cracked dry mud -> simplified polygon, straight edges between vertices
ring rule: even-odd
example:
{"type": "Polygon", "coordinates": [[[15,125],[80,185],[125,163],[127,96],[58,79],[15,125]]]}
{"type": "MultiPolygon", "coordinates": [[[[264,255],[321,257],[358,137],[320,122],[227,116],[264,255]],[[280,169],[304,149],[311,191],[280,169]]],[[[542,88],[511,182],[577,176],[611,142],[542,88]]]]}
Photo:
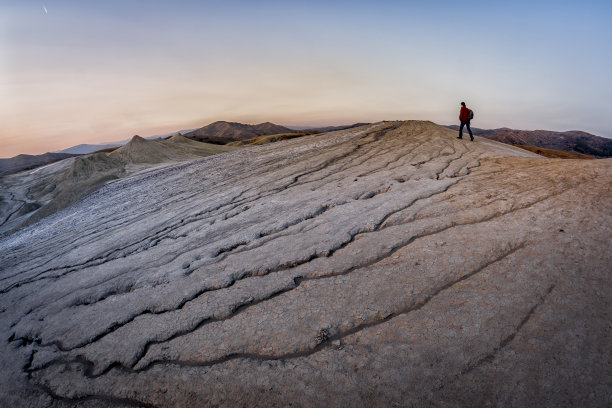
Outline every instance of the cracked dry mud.
{"type": "Polygon", "coordinates": [[[485,139],[457,140],[454,132],[428,122],[409,121],[384,123],[276,143],[147,171],[111,183],[70,207],[0,240],[0,324],[4,337],[0,342],[0,405],[13,407],[132,406],[171,407],[230,406],[609,406],[612,402],[612,300],[611,291],[612,159],[588,161],[545,159],[531,153],[485,139]]]}

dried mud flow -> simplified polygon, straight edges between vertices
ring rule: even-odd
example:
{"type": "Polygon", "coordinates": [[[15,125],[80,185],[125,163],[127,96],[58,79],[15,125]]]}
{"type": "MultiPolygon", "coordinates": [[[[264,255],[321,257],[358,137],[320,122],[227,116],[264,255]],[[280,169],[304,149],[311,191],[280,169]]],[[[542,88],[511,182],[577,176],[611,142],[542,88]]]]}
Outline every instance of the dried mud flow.
{"type": "Polygon", "coordinates": [[[235,150],[237,147],[216,145],[189,140],[178,133],[167,139],[159,139],[148,140],[135,136],[126,144],[110,152],[98,152],[64,160],[31,170],[0,177],[0,237],[40,220],[71,205],[109,182],[141,172],[153,167],[160,167],[166,164],[174,164],[216,154],[235,150]]]}
{"type": "Polygon", "coordinates": [[[0,406],[12,407],[391,406],[536,406],[543,407],[612,405],[612,250],[612,160],[553,160],[482,138],[457,140],[455,132],[425,121],[382,123],[259,146],[137,173],[110,183],[69,207],[0,240],[0,406]]]}

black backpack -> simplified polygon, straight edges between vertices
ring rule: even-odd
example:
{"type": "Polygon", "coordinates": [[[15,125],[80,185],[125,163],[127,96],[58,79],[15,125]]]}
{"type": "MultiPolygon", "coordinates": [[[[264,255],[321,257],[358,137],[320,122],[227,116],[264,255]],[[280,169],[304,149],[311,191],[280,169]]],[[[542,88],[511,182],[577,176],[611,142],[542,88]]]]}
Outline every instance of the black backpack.
{"type": "Polygon", "coordinates": [[[468,109],[468,120],[472,120],[474,118],[474,114],[472,110],[470,109],[468,109]]]}

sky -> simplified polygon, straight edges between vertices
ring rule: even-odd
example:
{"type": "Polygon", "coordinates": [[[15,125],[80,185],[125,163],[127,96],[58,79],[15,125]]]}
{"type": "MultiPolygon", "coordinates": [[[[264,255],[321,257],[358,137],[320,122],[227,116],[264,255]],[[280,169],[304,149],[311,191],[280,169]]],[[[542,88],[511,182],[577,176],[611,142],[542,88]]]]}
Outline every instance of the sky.
{"type": "Polygon", "coordinates": [[[202,0],[198,1],[116,0],[94,1],[46,0],[0,0],[0,157],[10,157],[20,153],[37,154],[83,143],[97,143],[200,127],[217,120],[257,123],[268,121],[288,126],[313,126],[410,119],[429,120],[442,124],[456,124],[461,100],[476,112],[473,127],[563,130],[581,130],[612,138],[612,2],[607,1],[496,1],[446,0],[412,1],[318,1],[274,1],[202,0]]]}

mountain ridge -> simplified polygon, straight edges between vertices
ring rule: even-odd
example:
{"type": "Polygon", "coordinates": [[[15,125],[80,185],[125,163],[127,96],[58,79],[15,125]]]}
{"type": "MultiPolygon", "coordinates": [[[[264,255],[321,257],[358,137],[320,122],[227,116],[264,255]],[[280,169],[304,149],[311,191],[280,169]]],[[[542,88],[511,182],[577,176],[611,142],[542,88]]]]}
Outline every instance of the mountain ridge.
{"type": "MultiPolygon", "coordinates": [[[[527,130],[512,129],[505,127],[494,129],[484,129],[471,127],[473,134],[485,137],[489,139],[511,144],[526,145],[577,153],[585,154],[601,158],[612,157],[612,139],[591,134],[587,132],[575,130],[569,131],[527,130]]],[[[454,130],[458,130],[460,126],[454,125],[450,125],[446,127],[454,130]]]]}
{"type": "Polygon", "coordinates": [[[269,134],[277,134],[292,133],[297,131],[285,127],[268,122],[252,125],[235,122],[217,121],[210,124],[190,132],[184,134],[185,137],[202,142],[222,144],[252,138],[258,136],[269,134]]]}

